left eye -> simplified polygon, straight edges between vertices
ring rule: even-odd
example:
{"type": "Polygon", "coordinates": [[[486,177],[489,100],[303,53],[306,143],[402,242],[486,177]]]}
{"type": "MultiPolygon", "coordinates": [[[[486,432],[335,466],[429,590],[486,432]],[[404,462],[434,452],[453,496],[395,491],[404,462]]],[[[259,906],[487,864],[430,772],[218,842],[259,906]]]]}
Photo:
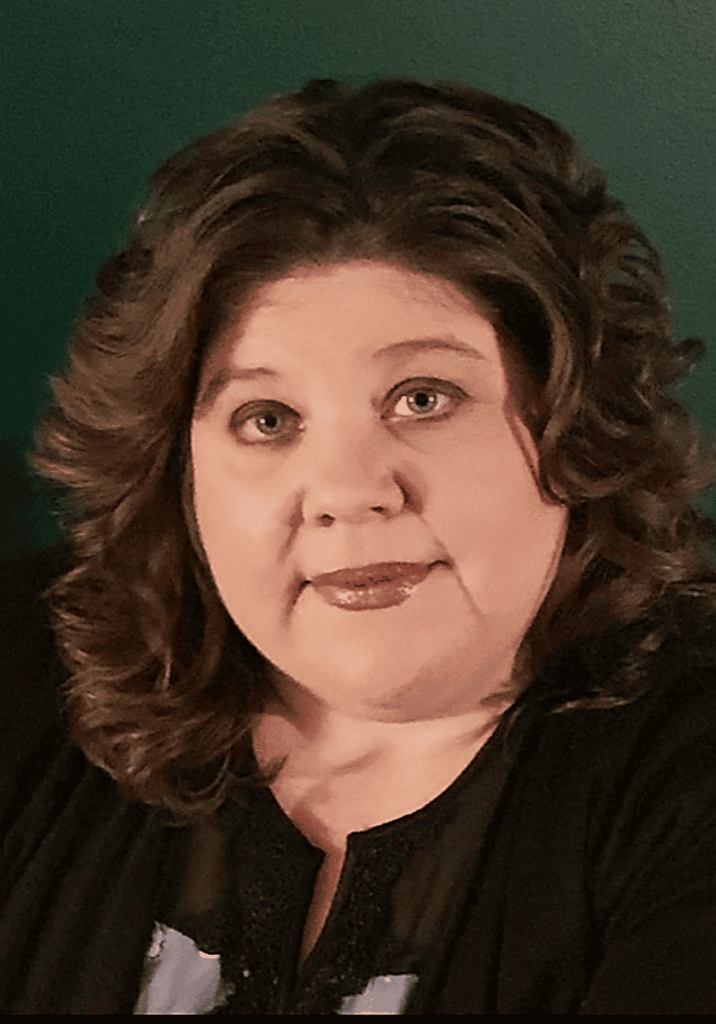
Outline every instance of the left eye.
{"type": "Polygon", "coordinates": [[[458,404],[464,396],[461,392],[452,393],[452,389],[447,390],[447,386],[439,387],[432,385],[418,385],[403,393],[397,400],[393,408],[393,413],[399,418],[424,418],[440,416],[450,409],[452,405],[458,404]]]}
{"type": "Polygon", "coordinates": [[[394,408],[395,413],[400,416],[415,414],[432,414],[438,411],[442,411],[443,407],[449,400],[446,395],[433,391],[422,389],[401,397],[394,408]]]}

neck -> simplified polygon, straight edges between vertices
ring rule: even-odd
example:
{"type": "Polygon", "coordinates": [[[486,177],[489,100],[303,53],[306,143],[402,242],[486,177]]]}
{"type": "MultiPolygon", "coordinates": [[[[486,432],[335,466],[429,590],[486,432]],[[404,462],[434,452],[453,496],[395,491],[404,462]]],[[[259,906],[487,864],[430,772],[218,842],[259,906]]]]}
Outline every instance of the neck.
{"type": "Polygon", "coordinates": [[[471,757],[495,729],[503,713],[514,701],[516,694],[506,689],[482,700],[474,710],[449,717],[423,718],[398,722],[386,722],[343,712],[329,706],[300,687],[296,687],[283,705],[277,702],[268,707],[260,718],[254,731],[254,749],[258,760],[263,764],[277,757],[288,757],[287,768],[289,772],[321,777],[402,770],[405,766],[414,771],[417,763],[430,772],[438,764],[471,757]]]}

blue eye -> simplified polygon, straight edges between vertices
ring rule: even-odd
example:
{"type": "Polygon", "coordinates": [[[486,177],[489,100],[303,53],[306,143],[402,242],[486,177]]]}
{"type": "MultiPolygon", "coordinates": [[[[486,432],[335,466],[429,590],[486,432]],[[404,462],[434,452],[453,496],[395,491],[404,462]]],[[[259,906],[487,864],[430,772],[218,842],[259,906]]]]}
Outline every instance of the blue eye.
{"type": "Polygon", "coordinates": [[[450,401],[450,397],[433,389],[422,388],[400,397],[394,408],[394,413],[400,417],[413,416],[418,417],[442,413],[450,401]],[[405,403],[408,412],[399,412],[401,403],[405,403]]]}
{"type": "Polygon", "coordinates": [[[468,397],[461,389],[446,381],[419,380],[406,382],[399,386],[398,395],[393,408],[393,415],[399,419],[440,419],[448,415],[468,397]]]}

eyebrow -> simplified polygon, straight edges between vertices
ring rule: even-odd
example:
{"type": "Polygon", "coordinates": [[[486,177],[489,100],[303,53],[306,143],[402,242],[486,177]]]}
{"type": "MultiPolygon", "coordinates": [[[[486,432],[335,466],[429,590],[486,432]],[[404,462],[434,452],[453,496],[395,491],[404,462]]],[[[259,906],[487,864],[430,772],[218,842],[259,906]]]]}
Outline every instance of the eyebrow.
{"type": "Polygon", "coordinates": [[[280,375],[276,371],[265,367],[247,368],[226,367],[219,370],[214,374],[201,392],[196,402],[196,415],[200,418],[208,414],[228,385],[235,380],[253,380],[268,377],[276,377],[280,375]]]}
{"type": "Polygon", "coordinates": [[[485,360],[486,356],[478,350],[460,341],[452,335],[446,335],[438,337],[427,337],[407,340],[391,344],[373,354],[374,359],[383,359],[401,355],[404,351],[411,355],[414,351],[432,350],[446,350],[454,352],[460,356],[478,360],[485,360]]]}
{"type": "MultiPolygon", "coordinates": [[[[463,358],[479,361],[486,360],[486,356],[476,349],[461,342],[451,334],[438,337],[428,337],[409,339],[391,344],[373,353],[372,358],[376,360],[398,360],[402,357],[408,357],[417,352],[441,350],[452,352],[463,358]]],[[[202,390],[196,403],[196,413],[198,417],[206,416],[211,410],[229,384],[235,381],[255,380],[265,378],[275,378],[282,375],[275,370],[261,366],[250,368],[225,367],[218,370],[202,390]]]]}

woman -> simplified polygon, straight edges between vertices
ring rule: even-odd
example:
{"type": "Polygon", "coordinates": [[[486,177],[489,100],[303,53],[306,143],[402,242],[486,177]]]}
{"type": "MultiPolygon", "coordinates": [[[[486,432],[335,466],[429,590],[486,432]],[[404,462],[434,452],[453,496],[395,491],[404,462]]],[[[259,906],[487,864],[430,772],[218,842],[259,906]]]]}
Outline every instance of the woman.
{"type": "MultiPolygon", "coordinates": [[[[466,86],[388,80],[354,91],[327,80],[276,98],[170,159],[156,174],[126,249],[107,263],[73,337],[70,362],[37,431],[31,464],[65,496],[58,510],[69,544],[65,571],[46,589],[54,633],[39,629],[7,671],[7,781],[3,793],[2,1008],[14,1013],[586,1013],[711,1012],[716,1006],[711,960],[716,934],[715,583],[706,550],[716,531],[691,500],[714,476],[714,461],[668,388],[684,374],[700,343],[674,344],[660,257],[559,126],[532,110],[466,86]]],[[[20,602],[16,630],[31,638],[20,602]]]]}

